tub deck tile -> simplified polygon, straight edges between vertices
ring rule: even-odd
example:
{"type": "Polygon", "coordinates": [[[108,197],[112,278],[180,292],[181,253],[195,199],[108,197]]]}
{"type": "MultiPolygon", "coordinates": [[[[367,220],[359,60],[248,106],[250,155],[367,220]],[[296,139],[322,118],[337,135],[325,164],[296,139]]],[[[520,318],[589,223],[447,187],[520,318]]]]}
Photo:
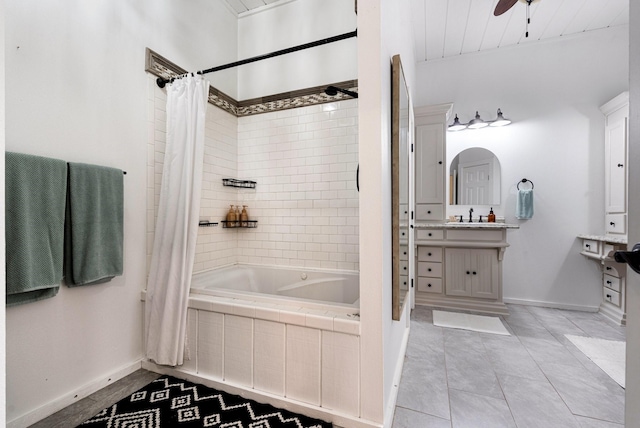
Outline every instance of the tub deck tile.
{"type": "Polygon", "coordinates": [[[344,314],[336,314],[333,319],[333,330],[337,332],[345,333],[355,335],[360,335],[360,325],[359,318],[354,317],[344,314]]]}

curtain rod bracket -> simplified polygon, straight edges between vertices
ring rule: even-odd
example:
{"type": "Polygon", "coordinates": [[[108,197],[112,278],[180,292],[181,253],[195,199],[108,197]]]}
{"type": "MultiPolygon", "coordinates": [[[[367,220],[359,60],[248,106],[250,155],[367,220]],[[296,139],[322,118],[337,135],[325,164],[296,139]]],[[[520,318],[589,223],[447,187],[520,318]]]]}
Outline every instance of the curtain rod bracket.
{"type": "MultiPolygon", "coordinates": [[[[198,71],[195,73],[202,75],[213,72],[235,67],[246,64],[259,61],[294,52],[350,38],[357,37],[357,30],[354,31],[304,44],[276,51],[266,54],[257,56],[204,70],[198,71]]],[[[159,77],[155,80],[159,88],[164,88],[167,83],[171,83],[177,77],[166,79],[159,77]]]]}

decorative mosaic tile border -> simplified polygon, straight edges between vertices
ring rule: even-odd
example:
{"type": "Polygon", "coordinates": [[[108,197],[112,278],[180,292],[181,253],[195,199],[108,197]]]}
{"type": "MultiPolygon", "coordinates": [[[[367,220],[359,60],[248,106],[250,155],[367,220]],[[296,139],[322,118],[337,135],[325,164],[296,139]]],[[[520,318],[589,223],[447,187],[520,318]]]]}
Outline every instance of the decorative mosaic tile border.
{"type": "MultiPolygon", "coordinates": [[[[353,98],[338,92],[335,96],[328,96],[323,90],[330,85],[356,92],[358,88],[358,80],[351,80],[335,83],[293,91],[242,101],[238,101],[214,87],[210,86],[208,102],[238,117],[249,116],[259,114],[307,106],[351,99],[353,98]]],[[[145,71],[158,77],[169,79],[176,76],[187,73],[187,71],[148,48],[146,52],[145,71]]]]}

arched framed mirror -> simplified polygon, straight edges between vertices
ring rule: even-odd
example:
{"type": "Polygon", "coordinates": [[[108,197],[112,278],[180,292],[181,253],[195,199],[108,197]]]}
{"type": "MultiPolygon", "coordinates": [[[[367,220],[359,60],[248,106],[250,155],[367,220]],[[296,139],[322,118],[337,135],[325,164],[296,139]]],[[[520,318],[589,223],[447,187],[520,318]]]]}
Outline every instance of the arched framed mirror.
{"type": "Polygon", "coordinates": [[[483,148],[475,147],[466,149],[458,154],[453,160],[450,166],[449,187],[449,205],[499,205],[501,198],[501,170],[499,161],[493,152],[483,148]]]}

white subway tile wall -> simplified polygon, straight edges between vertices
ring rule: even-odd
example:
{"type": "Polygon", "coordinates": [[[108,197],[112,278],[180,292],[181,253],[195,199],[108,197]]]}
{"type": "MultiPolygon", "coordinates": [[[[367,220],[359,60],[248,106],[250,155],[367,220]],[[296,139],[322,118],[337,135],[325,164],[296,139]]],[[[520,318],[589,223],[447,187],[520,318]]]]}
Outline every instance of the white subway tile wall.
{"type": "Polygon", "coordinates": [[[358,270],[359,266],[358,194],[356,186],[356,171],[358,163],[358,112],[357,99],[238,118],[238,178],[257,181],[256,190],[241,189],[238,193],[238,202],[248,206],[249,217],[258,221],[258,228],[238,230],[238,262],[275,265],[358,270]]]}
{"type": "MultiPolygon", "coordinates": [[[[230,205],[246,205],[250,220],[258,220],[258,228],[228,229],[218,227],[199,227],[194,272],[239,262],[274,265],[359,270],[358,194],[356,187],[356,170],[358,163],[358,100],[347,100],[334,103],[299,108],[238,118],[209,104],[207,110],[203,183],[200,217],[215,222],[225,219],[230,205]],[[257,182],[255,190],[222,186],[222,178],[235,178],[257,182]]],[[[149,128],[147,174],[148,188],[147,207],[147,268],[149,268],[158,207],[166,138],[166,92],[155,85],[155,77],[149,76],[148,118],[149,128]]]]}

